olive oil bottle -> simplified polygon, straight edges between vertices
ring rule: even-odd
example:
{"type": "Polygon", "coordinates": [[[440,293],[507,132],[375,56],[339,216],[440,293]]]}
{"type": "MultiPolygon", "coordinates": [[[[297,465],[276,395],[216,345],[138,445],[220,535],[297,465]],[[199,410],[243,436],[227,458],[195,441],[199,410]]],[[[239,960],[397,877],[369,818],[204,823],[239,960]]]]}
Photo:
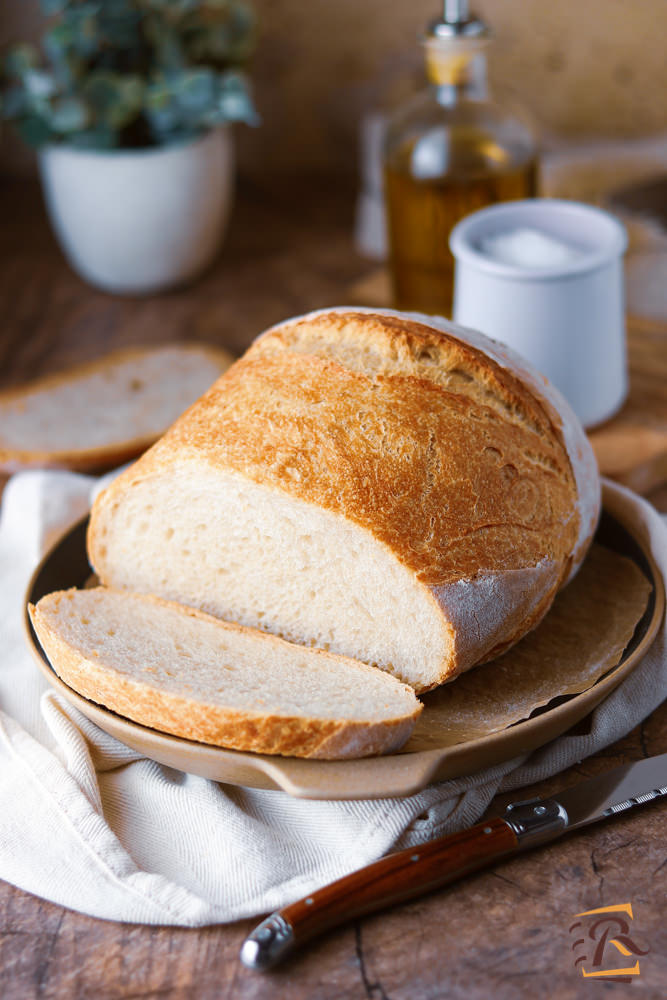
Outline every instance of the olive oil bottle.
{"type": "Polygon", "coordinates": [[[537,165],[535,141],[526,125],[489,100],[486,87],[486,47],[491,37],[485,24],[469,15],[465,0],[446,0],[442,18],[431,25],[423,41],[429,87],[397,111],[388,124],[384,154],[384,176],[390,267],[395,305],[399,308],[451,316],[454,263],[448,244],[451,228],[466,215],[491,203],[529,197],[536,193],[537,165]]]}

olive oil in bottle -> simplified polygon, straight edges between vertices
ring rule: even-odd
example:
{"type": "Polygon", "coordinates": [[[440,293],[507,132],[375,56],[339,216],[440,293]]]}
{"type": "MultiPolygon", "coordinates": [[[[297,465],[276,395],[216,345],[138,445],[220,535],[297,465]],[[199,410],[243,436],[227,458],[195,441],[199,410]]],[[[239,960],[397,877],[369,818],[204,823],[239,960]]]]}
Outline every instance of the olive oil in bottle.
{"type": "Polygon", "coordinates": [[[495,202],[531,197],[536,193],[537,165],[534,139],[526,126],[487,99],[484,50],[490,35],[483,22],[468,17],[467,4],[461,0],[447,0],[442,19],[431,26],[424,40],[429,87],[396,113],[388,125],[384,159],[384,180],[394,304],[399,308],[451,316],[454,264],[449,248],[449,233],[456,223],[473,211],[495,202]]]}

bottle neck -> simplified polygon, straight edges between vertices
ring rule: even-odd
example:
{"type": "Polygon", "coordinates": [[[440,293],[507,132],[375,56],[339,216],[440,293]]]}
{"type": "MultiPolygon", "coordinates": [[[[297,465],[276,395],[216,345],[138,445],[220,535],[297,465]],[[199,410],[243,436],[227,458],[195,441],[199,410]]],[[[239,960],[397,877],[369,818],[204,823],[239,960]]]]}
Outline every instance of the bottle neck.
{"type": "Polygon", "coordinates": [[[472,49],[426,44],[426,68],[427,76],[439,102],[449,107],[461,100],[483,100],[488,96],[486,76],[486,57],[479,47],[472,49]]]}

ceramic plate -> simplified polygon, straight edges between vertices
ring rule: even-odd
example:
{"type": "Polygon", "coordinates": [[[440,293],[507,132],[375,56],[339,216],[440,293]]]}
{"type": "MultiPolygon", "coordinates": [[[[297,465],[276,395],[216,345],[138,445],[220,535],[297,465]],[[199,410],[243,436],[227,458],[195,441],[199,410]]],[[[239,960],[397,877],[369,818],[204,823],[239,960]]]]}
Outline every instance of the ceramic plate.
{"type": "Polygon", "coordinates": [[[32,577],[26,596],[25,630],[28,644],[42,672],[51,686],[99,727],[132,748],[161,763],[177,769],[235,785],[282,790],[297,797],[328,799],[348,799],[394,797],[412,794],[432,782],[462,776],[538,748],[580,722],[635,668],[647,651],[662,623],[665,601],[665,584],[653,557],[644,524],[642,500],[608,482],[603,486],[603,513],[597,535],[598,542],[634,560],[653,586],[649,604],[619,662],[585,693],[551,703],[528,718],[494,734],[452,746],[342,762],[324,762],[246,753],[196,743],[142,726],[81,697],[58,678],[42,652],[27,614],[27,602],[34,603],[50,591],[82,586],[90,575],[85,546],[87,518],[75,525],[44,558],[32,577]]]}

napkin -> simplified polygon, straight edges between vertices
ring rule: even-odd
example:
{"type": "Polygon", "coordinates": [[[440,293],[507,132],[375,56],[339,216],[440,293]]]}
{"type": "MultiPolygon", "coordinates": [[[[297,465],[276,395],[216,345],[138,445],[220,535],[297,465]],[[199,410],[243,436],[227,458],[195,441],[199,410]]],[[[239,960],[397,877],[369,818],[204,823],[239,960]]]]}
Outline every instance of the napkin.
{"type": "MultiPolygon", "coordinates": [[[[196,926],[236,920],[283,906],[395,849],[402,849],[473,824],[482,814],[495,794],[546,778],[620,738],[656,708],[667,692],[667,654],[664,628],[640,666],[591,716],[589,732],[564,736],[537,751],[469,776],[436,784],[410,797],[372,801],[337,802],[297,800],[282,792],[235,787],[182,773],[151,761],[105,734],[48,688],[34,664],[22,633],[23,598],[33,567],[53,539],[87,509],[95,480],[77,474],[39,470],[16,474],[6,486],[0,514],[0,877],[31,893],[92,916],[126,922],[196,926]]],[[[645,529],[661,571],[667,571],[667,525],[649,504],[641,502],[645,529]]]]}

